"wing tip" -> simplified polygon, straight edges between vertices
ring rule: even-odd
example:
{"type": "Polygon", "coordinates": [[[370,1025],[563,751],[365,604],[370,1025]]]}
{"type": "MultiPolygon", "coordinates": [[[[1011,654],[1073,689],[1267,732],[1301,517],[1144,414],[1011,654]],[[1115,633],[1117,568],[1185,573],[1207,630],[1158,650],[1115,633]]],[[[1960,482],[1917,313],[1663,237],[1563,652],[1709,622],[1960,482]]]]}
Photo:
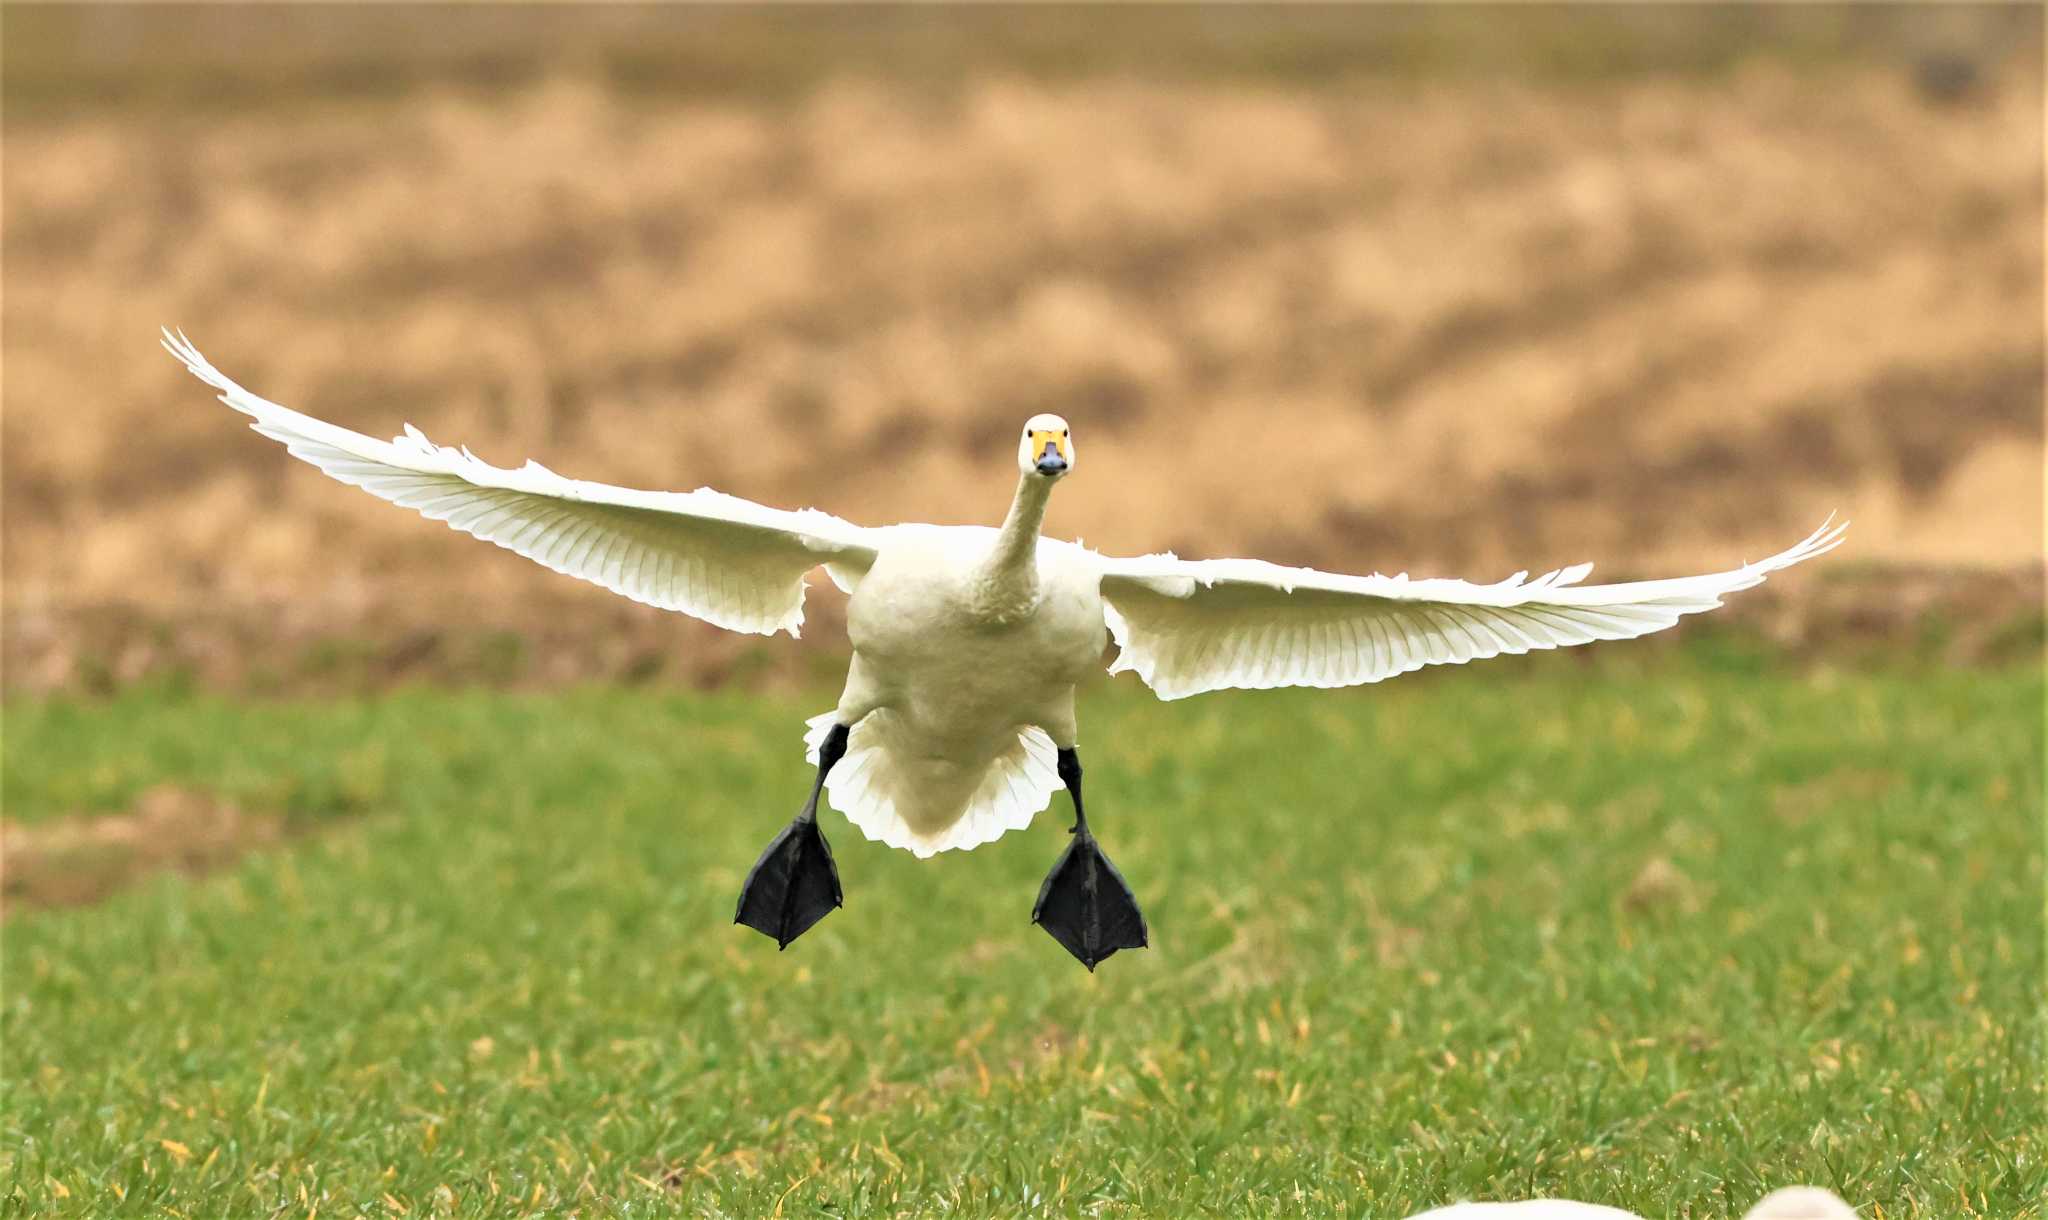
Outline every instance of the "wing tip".
{"type": "Polygon", "coordinates": [[[1837,521],[1838,512],[1831,511],[1821,525],[1800,542],[1782,552],[1744,567],[1749,571],[1759,573],[1775,572],[1827,553],[1842,545],[1851,522],[1846,519],[1837,521]]]}
{"type": "Polygon", "coordinates": [[[283,409],[252,394],[217,369],[180,328],[160,326],[159,343],[195,377],[216,390],[218,400],[232,409],[261,421],[270,413],[283,409]]]}
{"type": "Polygon", "coordinates": [[[159,328],[159,344],[171,355],[185,365],[188,370],[203,380],[210,380],[202,370],[212,371],[210,365],[189,338],[180,330],[164,325],[159,328]]]}

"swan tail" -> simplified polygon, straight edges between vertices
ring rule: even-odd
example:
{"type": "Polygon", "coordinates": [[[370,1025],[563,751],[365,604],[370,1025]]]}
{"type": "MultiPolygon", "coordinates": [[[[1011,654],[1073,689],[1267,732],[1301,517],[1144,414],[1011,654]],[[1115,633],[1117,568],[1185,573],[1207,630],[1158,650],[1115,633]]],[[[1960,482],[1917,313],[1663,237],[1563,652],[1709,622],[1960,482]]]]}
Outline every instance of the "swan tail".
{"type": "MultiPolygon", "coordinates": [[[[846,754],[827,776],[826,793],[830,805],[844,814],[867,838],[926,858],[943,851],[971,849],[1029,824],[1037,812],[1046,808],[1060,785],[1056,767],[1057,749],[1044,730],[1026,725],[982,767],[922,758],[909,747],[908,735],[896,714],[886,709],[869,714],[852,729],[846,754]]],[[[813,764],[836,716],[829,712],[809,719],[804,741],[813,764]]]]}

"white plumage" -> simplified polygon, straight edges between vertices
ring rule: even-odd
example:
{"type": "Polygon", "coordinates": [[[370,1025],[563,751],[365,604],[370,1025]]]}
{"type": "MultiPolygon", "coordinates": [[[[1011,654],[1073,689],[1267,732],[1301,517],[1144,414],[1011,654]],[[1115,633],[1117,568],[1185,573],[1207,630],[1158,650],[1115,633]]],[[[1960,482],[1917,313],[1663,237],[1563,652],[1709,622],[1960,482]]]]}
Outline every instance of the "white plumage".
{"type": "Polygon", "coordinates": [[[1112,671],[1134,670],[1162,699],[1175,699],[1220,688],[1339,687],[1375,682],[1431,664],[1458,663],[1499,655],[1645,635],[1672,626],[1683,616],[1715,608],[1726,594],[1759,585],[1768,574],[1834,548],[1847,526],[1828,524],[1793,548],[1754,564],[1703,576],[1610,585],[1581,586],[1592,565],[1582,564],[1528,580],[1526,571],[1489,586],[1451,579],[1339,575],[1242,559],[1183,561],[1167,556],[1105,561],[1102,589],[1110,628],[1121,651],[1112,671]]]}
{"type": "MultiPolygon", "coordinates": [[[[951,785],[937,783],[902,761],[915,757],[916,743],[897,714],[885,707],[872,713],[855,728],[845,759],[828,775],[826,790],[831,800],[867,838],[926,857],[947,850],[967,850],[1028,825],[1036,813],[1046,808],[1060,784],[1055,768],[1055,746],[1044,730],[1032,725],[1017,730],[1009,747],[1000,749],[977,775],[971,767],[951,785]],[[920,827],[935,824],[939,828],[927,834],[920,827]]],[[[836,709],[810,718],[805,740],[809,762],[818,764],[820,746],[838,716],[836,709]]]]}
{"type": "Polygon", "coordinates": [[[1582,585],[1591,565],[1483,585],[1444,579],[1340,575],[1243,559],[1115,558],[1037,535],[1053,483],[1074,467],[1074,444],[1065,420],[1039,415],[1023,430],[1017,492],[1002,529],[902,525],[867,529],[815,510],[779,511],[714,491],[652,493],[562,477],[535,463],[509,470],[430,442],[413,427],[387,443],[326,423],[252,394],[216,370],[183,335],[165,332],[165,347],[264,434],[333,477],[623,596],[746,633],[799,632],[807,572],[820,566],[847,592],[853,663],[838,707],[811,721],[805,743],[813,756],[834,722],[852,726],[847,755],[827,780],[829,800],[869,837],[921,855],[973,847],[1028,824],[1060,785],[1053,758],[1076,744],[1073,689],[1115,641],[1113,672],[1132,671],[1165,700],[1221,689],[1370,684],[1419,667],[1653,633],[1840,543],[1846,525],[1827,524],[1788,551],[1714,575],[1610,585],[1582,585]]]}
{"type": "Polygon", "coordinates": [[[862,529],[818,511],[779,511],[707,489],[684,493],[648,492],[565,478],[532,461],[517,470],[492,466],[464,450],[434,445],[412,425],[388,443],[307,416],[252,394],[219,372],[181,335],[166,334],[164,344],[198,377],[221,391],[221,401],[255,419],[253,428],[336,479],[528,557],[555,571],[595,583],[639,602],[685,613],[730,630],[763,634],[800,631],[805,573],[822,564],[863,571],[875,554],[862,529]]]}

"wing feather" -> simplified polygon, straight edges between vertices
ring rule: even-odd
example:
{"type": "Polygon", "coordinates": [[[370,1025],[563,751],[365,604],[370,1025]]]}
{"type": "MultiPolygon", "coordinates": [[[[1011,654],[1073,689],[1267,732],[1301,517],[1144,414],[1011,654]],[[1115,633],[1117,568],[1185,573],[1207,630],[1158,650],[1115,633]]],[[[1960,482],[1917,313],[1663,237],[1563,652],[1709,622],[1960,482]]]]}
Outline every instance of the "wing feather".
{"type": "Polygon", "coordinates": [[[1224,687],[1343,686],[1374,682],[1430,664],[1456,664],[1494,656],[1640,636],[1668,628],[1682,617],[1718,607],[1727,594],[1758,585],[1768,575],[1840,546],[1847,524],[1830,520],[1794,547],[1754,564],[1706,575],[1605,585],[1583,585],[1591,565],[1574,565],[1528,580],[1525,572],[1487,586],[1449,579],[1342,575],[1247,560],[1185,561],[1169,555],[1105,560],[1101,586],[1107,622],[1120,651],[1111,672],[1134,671],[1163,698],[1173,699],[1224,687]]]}
{"type": "Polygon", "coordinates": [[[382,442],[294,411],[251,393],[215,369],[181,333],[164,332],[163,345],[229,406],[252,417],[254,429],[335,479],[532,559],[550,569],[604,586],[636,601],[692,615],[728,629],[763,634],[800,629],[806,572],[828,562],[837,571],[861,574],[873,563],[877,534],[815,510],[793,512],[770,508],[706,489],[685,493],[655,493],[565,478],[532,461],[517,469],[494,467],[462,449],[436,446],[409,423],[395,441],[382,442]]]}

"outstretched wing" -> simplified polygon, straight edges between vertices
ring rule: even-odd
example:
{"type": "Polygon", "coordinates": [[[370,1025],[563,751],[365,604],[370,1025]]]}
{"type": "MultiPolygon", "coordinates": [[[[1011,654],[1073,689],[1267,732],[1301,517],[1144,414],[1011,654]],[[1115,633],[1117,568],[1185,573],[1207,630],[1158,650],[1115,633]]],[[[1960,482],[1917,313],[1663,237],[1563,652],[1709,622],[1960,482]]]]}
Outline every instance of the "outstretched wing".
{"type": "Polygon", "coordinates": [[[1101,586],[1108,626],[1121,652],[1111,672],[1134,671],[1164,700],[1225,688],[1338,687],[1375,682],[1431,664],[1456,664],[1496,655],[1640,636],[1670,627],[1683,616],[1715,608],[1726,594],[1760,584],[1768,574],[1835,548],[1847,527],[1831,519],[1799,545],[1757,563],[1709,575],[1608,585],[1580,586],[1592,565],[1584,564],[1527,581],[1525,572],[1490,586],[1449,579],[1341,575],[1250,560],[1183,561],[1168,555],[1106,560],[1101,586]]]}
{"type": "Polygon", "coordinates": [[[865,571],[874,558],[873,532],[815,510],[780,511],[706,489],[683,493],[648,492],[565,478],[531,461],[517,470],[495,467],[464,451],[434,445],[408,424],[403,436],[386,443],[310,417],[252,394],[216,370],[181,333],[164,332],[164,345],[229,406],[254,418],[253,428],[336,479],[528,557],[556,571],[595,583],[642,603],[685,613],[730,630],[763,634],[800,631],[806,572],[829,564],[836,579],[865,571]]]}

